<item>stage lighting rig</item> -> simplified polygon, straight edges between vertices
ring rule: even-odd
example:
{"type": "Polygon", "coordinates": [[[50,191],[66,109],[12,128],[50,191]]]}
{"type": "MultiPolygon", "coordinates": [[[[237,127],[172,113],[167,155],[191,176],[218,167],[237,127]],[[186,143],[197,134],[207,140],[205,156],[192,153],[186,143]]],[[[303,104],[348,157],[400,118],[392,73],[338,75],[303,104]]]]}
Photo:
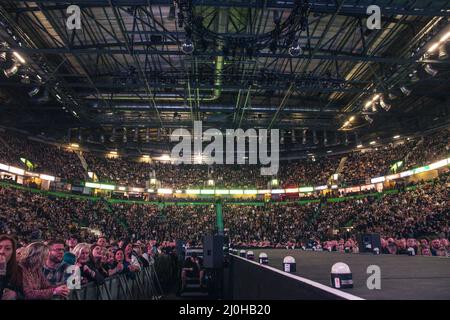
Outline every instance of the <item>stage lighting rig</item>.
{"type": "Polygon", "coordinates": [[[221,43],[223,52],[230,54],[241,51],[247,55],[252,56],[259,51],[267,49],[275,55],[280,48],[284,48],[286,52],[290,51],[294,56],[302,53],[299,39],[301,33],[307,29],[309,12],[310,7],[308,1],[304,0],[296,0],[292,9],[288,17],[284,19],[279,11],[273,11],[274,28],[270,31],[258,34],[226,33],[214,32],[204,25],[203,17],[199,16],[194,16],[190,2],[187,0],[177,0],[177,5],[182,14],[183,25],[191,27],[192,31],[192,36],[190,39],[196,43],[195,39],[202,39],[209,44],[208,47],[215,47],[221,43]],[[292,46],[292,50],[288,49],[292,46]]]}
{"type": "Polygon", "coordinates": [[[444,60],[448,58],[448,53],[446,48],[446,44],[444,43],[440,46],[438,56],[439,60],[444,60]]]}
{"type": "Polygon", "coordinates": [[[364,115],[364,119],[370,124],[374,123],[373,122],[373,119],[368,115],[364,115]]]}
{"type": "Polygon", "coordinates": [[[185,42],[182,45],[182,51],[186,54],[192,54],[194,51],[195,50],[194,45],[191,39],[190,38],[186,38],[185,42]]]}
{"type": "Polygon", "coordinates": [[[426,64],[424,67],[425,72],[434,77],[435,76],[438,74],[438,71],[431,66],[430,64],[426,64]]]}
{"type": "Polygon", "coordinates": [[[28,94],[31,98],[32,97],[36,96],[40,91],[40,88],[38,87],[33,88],[30,92],[29,90],[28,94]]]}
{"type": "Polygon", "coordinates": [[[409,96],[412,92],[412,90],[405,86],[401,86],[400,89],[403,94],[407,96],[409,96]]]}
{"type": "Polygon", "coordinates": [[[385,101],[383,96],[381,96],[379,101],[380,105],[385,111],[389,111],[391,107],[392,106],[385,101]]]}
{"type": "Polygon", "coordinates": [[[302,54],[303,52],[303,51],[301,47],[298,43],[299,42],[295,42],[289,49],[289,52],[290,56],[295,57],[296,57],[302,54]]]}

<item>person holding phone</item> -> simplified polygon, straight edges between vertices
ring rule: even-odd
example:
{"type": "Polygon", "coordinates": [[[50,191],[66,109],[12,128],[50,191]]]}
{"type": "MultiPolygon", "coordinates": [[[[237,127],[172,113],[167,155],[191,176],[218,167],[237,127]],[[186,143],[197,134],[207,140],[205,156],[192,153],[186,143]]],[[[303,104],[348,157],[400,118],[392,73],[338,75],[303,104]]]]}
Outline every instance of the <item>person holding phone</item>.
{"type": "Polygon", "coordinates": [[[16,260],[16,250],[17,246],[16,242],[12,237],[5,235],[0,235],[0,300],[19,300],[24,298],[22,283],[22,271],[16,260]]]}

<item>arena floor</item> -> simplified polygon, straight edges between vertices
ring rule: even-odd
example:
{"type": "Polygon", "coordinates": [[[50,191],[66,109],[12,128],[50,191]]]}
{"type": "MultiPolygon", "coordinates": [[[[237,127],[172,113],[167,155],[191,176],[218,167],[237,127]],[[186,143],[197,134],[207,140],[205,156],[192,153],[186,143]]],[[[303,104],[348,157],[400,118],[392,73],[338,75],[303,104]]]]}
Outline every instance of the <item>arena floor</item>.
{"type": "Polygon", "coordinates": [[[290,255],[296,259],[297,267],[296,275],[330,286],[330,274],[331,266],[337,262],[343,262],[349,265],[353,274],[354,288],[350,289],[344,289],[343,291],[365,299],[375,300],[410,299],[450,300],[450,258],[416,256],[412,257],[408,256],[375,255],[367,254],[347,254],[332,252],[318,252],[278,249],[269,249],[267,250],[254,250],[256,262],[260,252],[267,252],[269,259],[269,265],[282,270],[282,261],[285,256],[290,255]],[[381,290],[369,290],[365,284],[369,275],[366,268],[371,265],[378,265],[381,270],[381,290]]]}

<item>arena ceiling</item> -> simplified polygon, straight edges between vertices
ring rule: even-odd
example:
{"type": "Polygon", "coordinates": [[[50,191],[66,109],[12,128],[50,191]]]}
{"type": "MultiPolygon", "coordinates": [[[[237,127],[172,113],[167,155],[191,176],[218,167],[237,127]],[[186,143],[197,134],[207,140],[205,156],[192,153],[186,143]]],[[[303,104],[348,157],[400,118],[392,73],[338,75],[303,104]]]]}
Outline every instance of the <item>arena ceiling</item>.
{"type": "Polygon", "coordinates": [[[243,0],[141,0],[21,1],[9,0],[0,3],[0,64],[10,75],[0,75],[0,124],[59,139],[77,139],[98,144],[125,145],[132,148],[165,143],[166,136],[175,128],[191,128],[195,120],[202,120],[204,127],[227,128],[281,128],[285,143],[322,146],[347,146],[369,137],[420,131],[448,123],[450,94],[448,41],[444,41],[431,52],[430,47],[449,32],[450,1],[374,0],[311,0],[307,1],[243,0]],[[369,30],[366,25],[368,5],[378,5],[381,10],[381,29],[369,30]],[[67,7],[76,3],[81,10],[81,29],[69,30],[66,25],[68,17],[67,7]],[[14,52],[26,61],[21,63],[14,52]]]}

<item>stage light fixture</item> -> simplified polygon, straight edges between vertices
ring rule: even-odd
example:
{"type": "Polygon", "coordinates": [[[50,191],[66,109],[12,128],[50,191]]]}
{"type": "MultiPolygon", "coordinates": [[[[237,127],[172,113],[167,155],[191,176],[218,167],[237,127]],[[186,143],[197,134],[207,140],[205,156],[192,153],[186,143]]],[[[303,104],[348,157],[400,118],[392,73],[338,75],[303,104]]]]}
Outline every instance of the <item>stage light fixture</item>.
{"type": "Polygon", "coordinates": [[[169,14],[167,18],[167,19],[171,21],[175,20],[175,13],[176,9],[174,5],[171,5],[169,10],[169,14]]]}
{"type": "Polygon", "coordinates": [[[19,69],[19,65],[16,63],[14,63],[13,66],[4,70],[4,75],[8,78],[9,78],[17,73],[19,69]]]}
{"type": "Polygon", "coordinates": [[[304,52],[298,43],[299,42],[295,42],[289,49],[289,55],[293,57],[296,57],[302,54],[304,52]]]}
{"type": "Polygon", "coordinates": [[[409,76],[412,82],[414,83],[420,80],[420,79],[417,73],[417,70],[413,70],[413,72],[409,74],[409,76]]]}
{"type": "Polygon", "coordinates": [[[314,129],[313,134],[313,143],[317,145],[319,142],[318,138],[317,137],[317,133],[314,129]]]}
{"type": "Polygon", "coordinates": [[[450,37],[450,32],[447,32],[446,34],[441,37],[440,41],[441,43],[445,43],[450,37]]]}
{"type": "Polygon", "coordinates": [[[438,56],[439,60],[444,60],[448,58],[448,53],[446,49],[446,45],[445,43],[443,44],[439,47],[439,52],[438,56]]]}
{"type": "Polygon", "coordinates": [[[191,39],[187,38],[185,42],[185,43],[182,44],[182,52],[186,54],[192,54],[194,51],[194,45],[191,39]]]}
{"type": "Polygon", "coordinates": [[[405,86],[401,86],[400,88],[401,92],[407,96],[409,96],[412,92],[412,90],[411,90],[405,86]]]}
{"type": "Polygon", "coordinates": [[[33,88],[30,92],[29,90],[28,94],[30,97],[36,96],[39,92],[41,90],[37,87],[33,88]]]}
{"type": "Polygon", "coordinates": [[[385,102],[383,97],[381,97],[380,100],[380,105],[384,110],[389,111],[391,107],[391,105],[385,102]]]}
{"type": "Polygon", "coordinates": [[[112,133],[109,140],[111,141],[109,142],[113,142],[111,143],[115,142],[116,128],[113,128],[112,131],[112,133]]]}
{"type": "Polygon", "coordinates": [[[23,84],[30,84],[30,77],[27,75],[25,74],[21,76],[21,78],[20,82],[23,84]]]}
{"type": "Polygon", "coordinates": [[[124,128],[123,131],[123,143],[127,143],[127,128],[124,128]]]}
{"type": "Polygon", "coordinates": [[[17,52],[14,51],[13,54],[18,61],[22,64],[26,64],[26,60],[17,52]]]}
{"type": "Polygon", "coordinates": [[[368,115],[366,115],[365,114],[364,119],[371,124],[373,123],[373,119],[368,115]]]}
{"type": "Polygon", "coordinates": [[[426,64],[424,68],[425,71],[430,75],[434,77],[435,76],[438,74],[438,71],[432,68],[432,66],[430,64],[426,64]]]}
{"type": "Polygon", "coordinates": [[[397,98],[397,96],[396,95],[392,93],[388,93],[388,96],[389,100],[393,100],[397,98]]]}
{"type": "Polygon", "coordinates": [[[437,42],[435,43],[429,47],[428,52],[430,53],[434,51],[438,48],[439,44],[439,42],[437,42]]]}

